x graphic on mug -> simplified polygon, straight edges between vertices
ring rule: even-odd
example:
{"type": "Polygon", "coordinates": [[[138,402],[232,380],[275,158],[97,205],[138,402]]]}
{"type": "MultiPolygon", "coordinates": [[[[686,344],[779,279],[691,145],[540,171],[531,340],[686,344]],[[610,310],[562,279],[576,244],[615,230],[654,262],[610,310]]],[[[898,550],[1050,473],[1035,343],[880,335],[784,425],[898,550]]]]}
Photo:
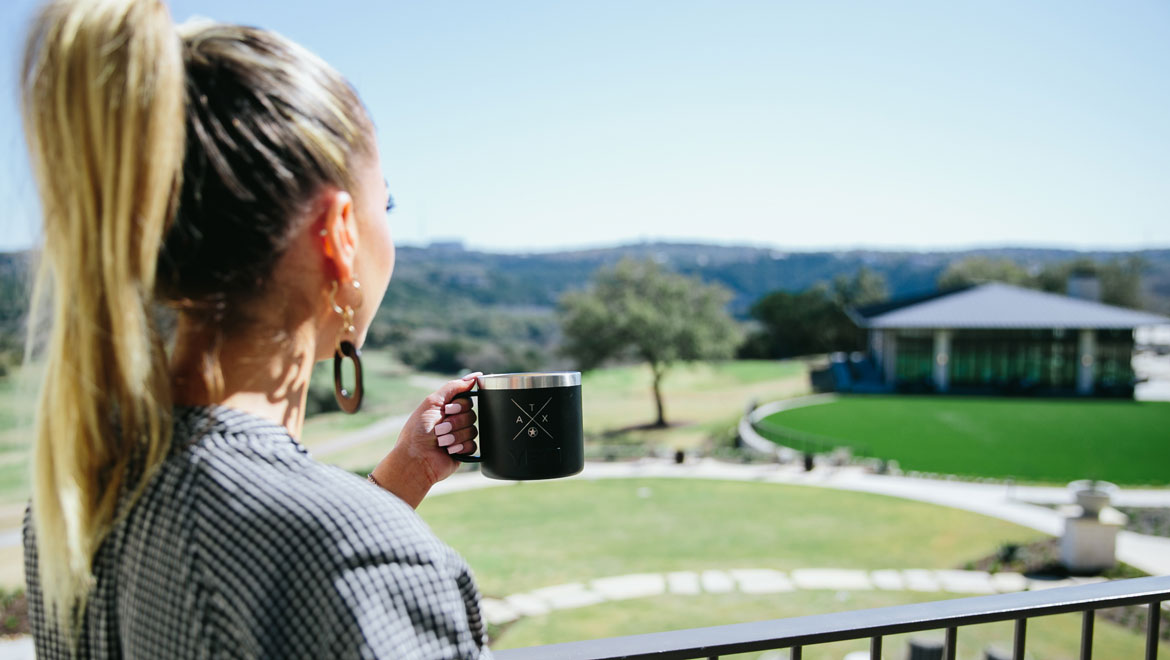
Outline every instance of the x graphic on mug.
{"type": "MultiPolygon", "coordinates": [[[[527,429],[530,430],[529,437],[536,437],[535,429],[528,429],[530,424],[538,428],[551,438],[554,438],[547,430],[536,421],[536,416],[539,416],[552,400],[550,397],[535,414],[529,414],[529,412],[524,410],[522,406],[513,399],[512,402],[524,415],[528,417],[529,421],[525,423],[512,439],[514,440],[527,429]]],[[[543,415],[543,421],[548,422],[548,415],[543,415]]],[[[517,422],[523,422],[523,419],[518,417],[517,422]]]]}

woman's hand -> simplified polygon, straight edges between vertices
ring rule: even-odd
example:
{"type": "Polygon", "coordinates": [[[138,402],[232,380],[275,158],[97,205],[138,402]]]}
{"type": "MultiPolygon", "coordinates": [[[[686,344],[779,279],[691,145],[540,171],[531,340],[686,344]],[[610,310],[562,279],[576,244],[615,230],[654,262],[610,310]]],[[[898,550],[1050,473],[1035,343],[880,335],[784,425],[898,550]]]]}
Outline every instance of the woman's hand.
{"type": "Polygon", "coordinates": [[[455,453],[475,453],[477,446],[474,440],[478,432],[473,425],[476,418],[469,399],[452,400],[455,395],[472,389],[479,373],[472,373],[460,379],[449,381],[424,400],[406,422],[393,449],[377,466],[372,475],[377,484],[395,494],[413,507],[417,507],[431,487],[456,471],[461,464],[449,455],[455,453]]]}

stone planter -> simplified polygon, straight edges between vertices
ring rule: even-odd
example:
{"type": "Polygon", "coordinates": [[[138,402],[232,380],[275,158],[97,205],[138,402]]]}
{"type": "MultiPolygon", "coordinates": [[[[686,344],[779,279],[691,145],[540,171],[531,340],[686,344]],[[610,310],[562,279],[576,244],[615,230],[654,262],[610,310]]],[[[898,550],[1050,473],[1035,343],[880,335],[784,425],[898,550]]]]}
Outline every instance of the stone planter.
{"type": "Polygon", "coordinates": [[[1112,495],[1118,491],[1118,487],[1114,484],[1107,482],[1091,480],[1080,480],[1069,483],[1069,487],[1074,493],[1076,502],[1083,510],[1082,516],[1095,518],[1110,504],[1112,495]]]}

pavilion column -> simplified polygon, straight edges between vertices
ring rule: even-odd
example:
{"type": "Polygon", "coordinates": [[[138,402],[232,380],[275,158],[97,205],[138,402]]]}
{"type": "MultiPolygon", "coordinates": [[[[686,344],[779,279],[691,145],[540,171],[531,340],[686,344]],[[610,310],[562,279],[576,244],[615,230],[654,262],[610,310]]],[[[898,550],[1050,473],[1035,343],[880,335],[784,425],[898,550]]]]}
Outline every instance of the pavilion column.
{"type": "Polygon", "coordinates": [[[951,348],[952,331],[945,329],[935,329],[934,334],[934,349],[933,380],[937,391],[946,392],[949,388],[949,367],[951,348]]]}
{"type": "Polygon", "coordinates": [[[882,334],[882,352],[881,357],[885,383],[891,386],[895,384],[897,376],[897,351],[896,330],[892,329],[881,330],[882,334]]]}
{"type": "Polygon", "coordinates": [[[1096,334],[1094,329],[1082,329],[1079,333],[1076,390],[1079,395],[1089,395],[1093,393],[1094,385],[1094,380],[1096,345],[1096,334]]]}

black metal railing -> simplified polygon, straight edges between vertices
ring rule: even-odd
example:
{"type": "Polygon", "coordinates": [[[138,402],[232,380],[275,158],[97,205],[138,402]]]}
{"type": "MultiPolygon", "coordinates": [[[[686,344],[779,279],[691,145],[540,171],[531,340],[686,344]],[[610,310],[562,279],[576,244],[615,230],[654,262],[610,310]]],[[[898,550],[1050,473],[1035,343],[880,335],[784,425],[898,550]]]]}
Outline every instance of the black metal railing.
{"type": "Polygon", "coordinates": [[[883,636],[939,629],[945,631],[944,659],[954,660],[960,626],[1007,621],[1015,621],[1013,660],[1023,660],[1028,618],[1073,612],[1083,612],[1080,659],[1091,660],[1095,613],[1098,609],[1134,605],[1148,605],[1145,660],[1157,660],[1161,602],[1170,600],[1170,575],[1112,581],[1086,585],[958,599],[838,613],[584,641],[500,651],[495,656],[501,660],[606,660],[629,659],[680,660],[696,658],[717,658],[721,655],[789,648],[792,660],[799,660],[804,646],[870,638],[871,658],[880,658],[883,636]]]}

